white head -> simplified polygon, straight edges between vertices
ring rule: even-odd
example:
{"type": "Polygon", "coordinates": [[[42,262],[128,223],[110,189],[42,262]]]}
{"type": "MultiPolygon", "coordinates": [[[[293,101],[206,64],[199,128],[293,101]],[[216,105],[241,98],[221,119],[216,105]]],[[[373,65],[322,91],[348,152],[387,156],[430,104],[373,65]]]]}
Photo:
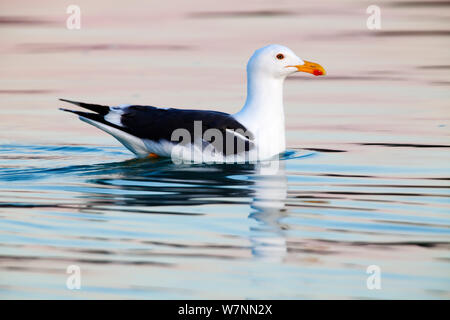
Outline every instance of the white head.
{"type": "Polygon", "coordinates": [[[287,47],[273,44],[256,50],[250,59],[247,65],[247,98],[244,106],[234,117],[256,136],[256,141],[261,141],[258,145],[258,152],[261,158],[269,157],[277,154],[285,150],[285,126],[283,104],[283,82],[286,77],[298,71],[310,73],[317,76],[326,74],[324,68],[317,64],[303,60],[287,47]]]}
{"type": "Polygon", "coordinates": [[[281,45],[273,44],[261,48],[255,51],[251,57],[247,65],[247,72],[249,76],[268,76],[274,78],[283,79],[291,74],[299,71],[313,74],[317,76],[320,75],[325,75],[325,69],[318,64],[300,59],[291,49],[281,45]]]}

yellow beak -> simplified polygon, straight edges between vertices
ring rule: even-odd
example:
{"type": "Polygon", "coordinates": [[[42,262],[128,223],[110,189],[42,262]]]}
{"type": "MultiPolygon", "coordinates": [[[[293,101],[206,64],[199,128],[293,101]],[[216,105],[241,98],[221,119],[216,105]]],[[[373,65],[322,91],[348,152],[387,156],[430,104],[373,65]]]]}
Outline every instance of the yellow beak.
{"type": "Polygon", "coordinates": [[[310,73],[316,76],[325,75],[326,75],[326,71],[325,70],[322,66],[317,63],[306,61],[305,60],[303,65],[297,65],[292,67],[296,67],[299,72],[303,72],[310,73]]]}

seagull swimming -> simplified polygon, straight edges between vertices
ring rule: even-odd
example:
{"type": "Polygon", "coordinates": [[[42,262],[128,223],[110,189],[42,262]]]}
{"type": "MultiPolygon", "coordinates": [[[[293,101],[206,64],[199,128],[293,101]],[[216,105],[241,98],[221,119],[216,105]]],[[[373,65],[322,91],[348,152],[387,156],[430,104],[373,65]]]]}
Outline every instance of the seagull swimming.
{"type": "Polygon", "coordinates": [[[77,114],[80,119],[110,134],[138,157],[148,157],[152,158],[169,157],[192,161],[201,158],[203,162],[220,160],[227,162],[268,159],[285,151],[285,121],[283,103],[283,84],[286,77],[296,72],[305,72],[318,76],[326,74],[324,68],[318,64],[300,59],[291,49],[284,46],[272,44],[256,50],[249,60],[247,66],[247,96],[245,104],[239,112],[232,114],[215,111],[160,108],[152,106],[134,105],[109,106],[78,102],[64,99],[59,99],[92,111],[85,112],[60,108],[61,110],[77,114]]]}

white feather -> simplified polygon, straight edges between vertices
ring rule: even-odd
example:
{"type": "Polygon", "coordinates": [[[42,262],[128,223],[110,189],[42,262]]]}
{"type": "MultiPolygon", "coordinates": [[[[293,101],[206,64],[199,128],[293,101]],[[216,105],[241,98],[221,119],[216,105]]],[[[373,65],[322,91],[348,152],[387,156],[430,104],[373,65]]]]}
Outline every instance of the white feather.
{"type": "Polygon", "coordinates": [[[110,134],[114,137],[121,143],[138,157],[146,157],[149,153],[142,139],[139,138],[120,130],[102,123],[80,116],[80,120],[84,121],[110,134]]]}
{"type": "Polygon", "coordinates": [[[128,107],[130,105],[120,105],[122,106],[118,106],[110,107],[110,112],[104,116],[104,118],[105,120],[118,126],[123,126],[121,121],[121,117],[124,112],[124,109],[128,107]]]}

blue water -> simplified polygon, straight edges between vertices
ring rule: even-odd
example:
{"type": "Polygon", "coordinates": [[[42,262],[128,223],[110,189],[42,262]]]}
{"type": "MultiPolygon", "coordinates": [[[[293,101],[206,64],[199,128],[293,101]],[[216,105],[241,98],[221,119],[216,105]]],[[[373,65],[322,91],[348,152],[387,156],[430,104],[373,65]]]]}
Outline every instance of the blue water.
{"type": "Polygon", "coordinates": [[[361,145],[358,152],[334,152],[330,150],[290,150],[277,161],[254,164],[229,165],[174,164],[169,160],[135,160],[123,147],[24,145],[0,145],[0,298],[132,298],[185,299],[208,298],[276,299],[319,298],[424,298],[450,298],[450,272],[449,163],[442,161],[447,149],[440,147],[426,149],[413,147],[361,145]],[[81,271],[81,290],[69,290],[66,286],[68,265],[78,265],[81,271]],[[366,269],[372,264],[381,269],[381,289],[368,290],[366,269]],[[405,162],[404,158],[416,159],[432,156],[436,161],[405,162]],[[363,156],[377,149],[378,158],[363,156]],[[356,160],[359,152],[364,161],[356,160]]]}

